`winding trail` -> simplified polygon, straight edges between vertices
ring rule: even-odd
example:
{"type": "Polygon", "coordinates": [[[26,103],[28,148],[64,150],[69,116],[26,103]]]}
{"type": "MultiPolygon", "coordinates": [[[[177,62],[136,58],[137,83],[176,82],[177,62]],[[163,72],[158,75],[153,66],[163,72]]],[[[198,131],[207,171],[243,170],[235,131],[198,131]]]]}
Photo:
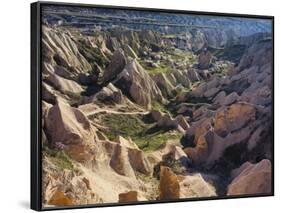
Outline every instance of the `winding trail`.
{"type": "Polygon", "coordinates": [[[93,105],[82,105],[78,107],[86,116],[90,116],[92,115],[104,113],[113,114],[131,115],[146,115],[150,113],[150,111],[138,111],[126,112],[118,111],[106,108],[97,108],[97,106],[93,105]]]}

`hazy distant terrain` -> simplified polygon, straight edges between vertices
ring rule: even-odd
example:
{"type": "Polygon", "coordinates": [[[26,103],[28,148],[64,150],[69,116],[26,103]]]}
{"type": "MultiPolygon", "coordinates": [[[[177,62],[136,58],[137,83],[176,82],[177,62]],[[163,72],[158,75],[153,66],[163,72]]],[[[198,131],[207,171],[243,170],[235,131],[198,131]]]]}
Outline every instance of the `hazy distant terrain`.
{"type": "Polygon", "coordinates": [[[186,198],[240,195],[271,194],[272,126],[272,47],[271,22],[268,20],[206,16],[95,8],[63,7],[45,7],[42,12],[42,110],[43,202],[44,207],[57,206],[160,200],[170,200],[186,198]]]}

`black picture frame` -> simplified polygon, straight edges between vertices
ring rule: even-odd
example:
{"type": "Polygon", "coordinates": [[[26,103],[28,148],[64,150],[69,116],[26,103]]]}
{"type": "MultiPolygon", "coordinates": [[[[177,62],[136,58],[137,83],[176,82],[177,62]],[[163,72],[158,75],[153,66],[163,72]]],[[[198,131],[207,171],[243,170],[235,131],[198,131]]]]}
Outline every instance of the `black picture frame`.
{"type": "Polygon", "coordinates": [[[30,184],[31,188],[31,209],[39,211],[65,209],[77,209],[95,207],[107,207],[112,206],[135,205],[178,202],[196,201],[224,199],[243,198],[257,197],[274,196],[274,16],[227,13],[180,10],[173,10],[149,8],[128,7],[101,5],[97,5],[74,3],[48,2],[38,2],[31,3],[31,80],[31,155],[31,180],[30,184]],[[163,12],[167,13],[196,15],[209,16],[234,17],[271,20],[272,26],[272,55],[273,53],[272,62],[272,113],[273,117],[272,122],[272,139],[273,137],[272,146],[272,187],[271,194],[245,195],[234,196],[189,198],[183,199],[159,201],[161,200],[131,202],[126,204],[120,203],[114,203],[96,204],[76,206],[53,207],[43,208],[42,205],[42,183],[41,185],[42,177],[42,172],[41,142],[41,81],[41,12],[42,6],[68,6],[75,7],[119,9],[135,11],[163,12]]]}

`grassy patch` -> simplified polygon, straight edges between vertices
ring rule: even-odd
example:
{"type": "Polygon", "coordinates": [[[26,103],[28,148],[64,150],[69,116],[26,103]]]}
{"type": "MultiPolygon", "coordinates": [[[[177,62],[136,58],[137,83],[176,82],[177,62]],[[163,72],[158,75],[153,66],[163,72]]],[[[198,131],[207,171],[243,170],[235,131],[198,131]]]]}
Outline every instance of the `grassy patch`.
{"type": "Polygon", "coordinates": [[[80,53],[84,56],[91,65],[93,68],[95,63],[96,63],[100,66],[104,68],[109,64],[109,59],[102,53],[100,48],[96,47],[94,48],[90,46],[88,46],[84,40],[78,40],[78,49],[80,53]]]}
{"type": "Polygon", "coordinates": [[[170,70],[170,67],[165,64],[160,62],[156,63],[159,66],[157,67],[152,67],[148,65],[145,61],[139,60],[139,62],[144,69],[150,74],[166,73],[170,70]]]}
{"type": "Polygon", "coordinates": [[[168,132],[166,133],[162,131],[153,134],[149,134],[142,136],[144,137],[135,138],[134,142],[136,143],[138,147],[144,151],[154,151],[158,149],[161,145],[165,143],[169,140],[181,140],[179,139],[183,136],[182,135],[178,133],[176,134],[172,134],[168,132]]]}
{"type": "Polygon", "coordinates": [[[55,155],[50,157],[51,161],[60,168],[63,169],[73,170],[73,165],[71,160],[67,154],[63,151],[58,151],[55,155]]]}
{"type": "Polygon", "coordinates": [[[163,73],[167,73],[169,71],[169,67],[161,65],[158,67],[148,67],[144,68],[148,71],[148,73],[152,74],[163,73]]]}
{"type": "Polygon", "coordinates": [[[176,35],[174,34],[166,34],[161,36],[163,37],[161,38],[173,39],[171,38],[176,38],[176,35]]]}
{"type": "Polygon", "coordinates": [[[160,130],[153,124],[148,124],[143,121],[141,116],[137,115],[123,115],[109,114],[105,114],[102,118],[104,125],[109,128],[105,133],[110,140],[115,140],[119,135],[126,138],[131,137],[134,142],[136,143],[139,148],[145,151],[153,151],[157,149],[161,145],[169,140],[176,139],[180,140],[182,135],[178,133],[173,133],[167,132],[160,130]]]}
{"type": "Polygon", "coordinates": [[[152,102],[151,106],[153,110],[157,110],[162,112],[165,113],[170,113],[169,109],[163,104],[160,103],[156,101],[152,102]]]}
{"type": "Polygon", "coordinates": [[[105,126],[109,127],[109,129],[106,133],[108,137],[110,140],[114,140],[120,135],[126,137],[131,137],[133,138],[140,134],[146,129],[149,127],[145,124],[138,115],[133,115],[105,114],[102,119],[105,126]]]}
{"type": "Polygon", "coordinates": [[[73,167],[72,161],[68,155],[63,151],[60,151],[49,149],[48,146],[44,145],[42,148],[42,154],[44,157],[48,157],[55,165],[61,169],[64,169],[73,170],[74,166],[73,167]]]}

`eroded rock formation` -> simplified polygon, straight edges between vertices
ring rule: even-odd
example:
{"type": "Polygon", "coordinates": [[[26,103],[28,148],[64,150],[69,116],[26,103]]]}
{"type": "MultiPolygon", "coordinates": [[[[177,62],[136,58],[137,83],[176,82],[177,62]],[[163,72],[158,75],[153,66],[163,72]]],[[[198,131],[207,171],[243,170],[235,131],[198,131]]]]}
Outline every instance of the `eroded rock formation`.
{"type": "MultiPolygon", "coordinates": [[[[251,30],[252,34],[248,35],[242,26],[239,35],[232,29],[225,30],[209,29],[204,27],[183,32],[176,28],[160,28],[155,25],[146,25],[137,30],[131,25],[116,27],[104,25],[90,27],[65,25],[54,22],[60,15],[54,19],[52,14],[47,14],[42,31],[42,118],[43,202],[44,206],[62,206],[104,203],[121,203],[151,200],[175,200],[181,198],[205,197],[235,195],[270,194],[272,189],[272,92],[272,45],[270,33],[258,34],[267,27],[257,24],[251,30]]],[[[219,24],[225,27],[233,22],[225,20],[219,24]]],[[[208,25],[217,26],[217,22],[213,19],[208,25]]],[[[200,25],[205,25],[199,20],[192,20],[200,25]]],[[[72,17],[69,23],[80,18],[72,17]]]]}

